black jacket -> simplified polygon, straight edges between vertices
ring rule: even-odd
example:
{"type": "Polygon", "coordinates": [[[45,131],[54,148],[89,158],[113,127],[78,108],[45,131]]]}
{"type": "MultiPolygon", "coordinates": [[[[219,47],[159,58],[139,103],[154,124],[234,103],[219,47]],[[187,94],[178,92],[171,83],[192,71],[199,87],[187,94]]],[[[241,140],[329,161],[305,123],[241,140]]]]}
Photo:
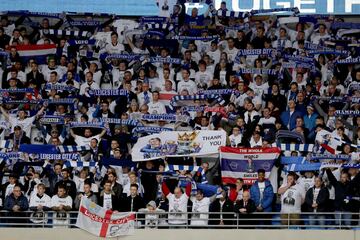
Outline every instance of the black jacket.
{"type": "Polygon", "coordinates": [[[140,209],[145,207],[145,204],[143,198],[138,195],[137,196],[133,198],[130,196],[127,197],[124,201],[123,207],[122,211],[125,212],[136,212],[140,209]]]}
{"type": "Polygon", "coordinates": [[[62,185],[65,186],[67,193],[74,201],[77,193],[76,185],[73,180],[67,179],[69,180],[61,180],[55,184],[54,193],[52,194],[56,195],[57,193],[58,187],[62,185]]]}
{"type": "MultiPolygon", "coordinates": [[[[122,201],[118,198],[116,196],[112,191],[112,209],[110,210],[116,211],[114,210],[118,211],[121,211],[122,201]]],[[[98,200],[98,205],[102,207],[105,207],[103,206],[104,202],[104,192],[103,190],[100,194],[100,196],[98,200]]]]}
{"type": "Polygon", "coordinates": [[[359,210],[359,201],[350,199],[349,201],[345,201],[347,197],[355,196],[358,194],[360,181],[360,174],[357,174],[354,179],[345,183],[342,183],[336,179],[330,169],[327,169],[326,172],[330,182],[334,187],[335,189],[335,197],[334,206],[336,211],[341,211],[358,212],[359,210]]]}
{"type": "MultiPolygon", "coordinates": [[[[224,225],[231,225],[233,224],[234,216],[234,206],[233,202],[228,199],[226,199],[222,209],[221,211],[220,199],[216,199],[210,206],[210,212],[223,212],[223,219],[224,225]]],[[[220,214],[210,214],[208,218],[213,220],[209,220],[209,225],[219,225],[220,223],[220,214]]]]}
{"type": "MultiPolygon", "coordinates": [[[[316,199],[316,204],[317,202],[318,206],[316,209],[317,212],[326,212],[328,208],[327,209],[327,205],[329,198],[329,192],[327,188],[325,187],[321,187],[321,188],[318,195],[316,199]]],[[[314,212],[315,209],[312,207],[313,201],[314,191],[315,187],[311,187],[306,193],[305,200],[305,206],[304,210],[307,212],[314,212]]]]}
{"type": "Polygon", "coordinates": [[[255,202],[251,199],[249,199],[246,206],[244,206],[244,202],[243,200],[237,201],[234,207],[234,211],[236,214],[243,215],[252,213],[256,211],[256,209],[255,202]],[[246,213],[240,213],[240,211],[238,211],[242,208],[246,208],[246,213]]]}

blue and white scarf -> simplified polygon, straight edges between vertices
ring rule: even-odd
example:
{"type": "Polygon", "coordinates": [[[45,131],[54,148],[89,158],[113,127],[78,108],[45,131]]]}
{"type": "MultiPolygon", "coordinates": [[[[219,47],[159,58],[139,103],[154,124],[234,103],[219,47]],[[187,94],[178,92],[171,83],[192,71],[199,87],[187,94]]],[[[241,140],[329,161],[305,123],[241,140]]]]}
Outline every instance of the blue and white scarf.
{"type": "Polygon", "coordinates": [[[157,29],[166,30],[170,32],[174,30],[175,29],[173,24],[165,23],[145,23],[143,26],[143,30],[153,29],[157,29]]]}
{"type": "Polygon", "coordinates": [[[40,118],[39,122],[42,124],[50,124],[63,125],[64,123],[64,117],[62,116],[51,115],[47,115],[40,118]]]}
{"type": "Polygon", "coordinates": [[[218,103],[223,105],[225,103],[224,99],[220,96],[216,94],[212,94],[208,95],[188,95],[184,96],[180,95],[173,96],[170,102],[170,106],[176,106],[178,101],[189,101],[200,100],[215,99],[218,103]]]}
{"type": "Polygon", "coordinates": [[[109,54],[105,53],[100,55],[100,59],[102,59],[108,61],[112,60],[113,59],[120,59],[130,61],[142,61],[144,58],[144,56],[137,54],[109,54]]]}
{"type": "Polygon", "coordinates": [[[285,166],[284,170],[288,172],[291,171],[297,172],[306,171],[318,171],[320,169],[321,165],[321,163],[307,163],[303,164],[290,164],[285,166]]]}
{"type": "Polygon", "coordinates": [[[87,162],[83,161],[66,161],[65,163],[64,161],[63,169],[66,168],[70,168],[70,167],[74,168],[91,167],[97,167],[98,165],[98,163],[94,161],[87,162]]]}
{"type": "Polygon", "coordinates": [[[222,17],[240,18],[244,19],[244,22],[249,22],[249,19],[251,15],[249,12],[238,12],[234,11],[222,10],[221,9],[217,11],[217,16],[222,17]]]}
{"type": "Polygon", "coordinates": [[[360,111],[358,110],[336,110],[335,112],[335,116],[351,116],[355,117],[360,116],[360,111]]]}
{"type": "Polygon", "coordinates": [[[172,37],[172,39],[177,40],[186,41],[184,40],[193,41],[197,40],[202,41],[210,41],[218,39],[220,37],[217,35],[213,35],[211,36],[205,36],[207,37],[199,36],[176,36],[172,37]]]}
{"type": "Polygon", "coordinates": [[[70,124],[70,128],[105,128],[104,123],[102,122],[71,122],[70,124]]]}
{"type": "Polygon", "coordinates": [[[168,121],[175,122],[179,121],[184,122],[188,122],[190,121],[190,117],[186,115],[165,114],[164,114],[143,114],[141,117],[142,120],[151,121],[168,121]]]}
{"type": "Polygon", "coordinates": [[[181,62],[182,60],[178,58],[174,58],[164,57],[166,58],[160,57],[150,57],[149,60],[151,63],[166,63],[177,64],[181,64],[181,62]]]}
{"type": "Polygon", "coordinates": [[[360,57],[356,57],[358,58],[351,58],[343,59],[335,61],[335,64],[356,64],[360,63],[360,57]]]}
{"type": "Polygon", "coordinates": [[[263,74],[272,75],[276,75],[280,72],[278,70],[274,69],[265,69],[249,68],[241,68],[236,72],[239,74],[258,74],[262,75],[263,74]]]}
{"type": "Polygon", "coordinates": [[[22,88],[20,89],[0,89],[0,93],[7,93],[5,92],[10,93],[34,93],[34,89],[32,88],[22,88]]]}
{"type": "Polygon", "coordinates": [[[347,56],[351,53],[350,52],[346,50],[312,50],[308,51],[309,56],[310,55],[325,54],[339,55],[346,56],[347,56]]]}
{"type": "Polygon", "coordinates": [[[100,21],[92,20],[77,20],[75,21],[67,21],[67,22],[70,26],[77,27],[96,27],[102,24],[101,23],[100,21]]]}
{"type": "Polygon", "coordinates": [[[90,96],[126,96],[130,93],[126,90],[122,89],[97,89],[93,90],[89,90],[88,92],[90,96]]]}
{"type": "Polygon", "coordinates": [[[278,144],[277,146],[283,151],[295,151],[308,152],[312,152],[314,148],[314,144],[278,144]]]}
{"type": "Polygon", "coordinates": [[[311,154],[310,160],[331,160],[329,159],[334,160],[343,160],[347,161],[351,160],[351,156],[338,154],[338,155],[321,154],[313,154],[312,156],[311,154]]]}
{"type": "Polygon", "coordinates": [[[133,134],[142,133],[159,133],[165,131],[173,131],[173,129],[169,128],[159,127],[155,127],[141,126],[137,126],[139,127],[135,127],[132,131],[133,134]]]}
{"type": "Polygon", "coordinates": [[[56,154],[42,153],[38,153],[40,154],[32,154],[28,155],[33,159],[44,160],[76,160],[76,161],[80,160],[80,155],[76,153],[72,153],[56,154]]]}
{"type": "Polygon", "coordinates": [[[63,85],[55,84],[57,85],[51,84],[46,84],[45,86],[45,90],[52,90],[67,91],[71,92],[76,91],[78,90],[76,88],[72,86],[63,85]]]}
{"type": "Polygon", "coordinates": [[[41,102],[49,104],[67,104],[72,105],[74,104],[76,99],[74,98],[65,98],[61,99],[47,99],[41,100],[41,102]]]}
{"type": "Polygon", "coordinates": [[[89,145],[79,146],[65,145],[61,145],[57,147],[57,151],[61,153],[71,153],[76,152],[87,151],[91,149],[89,145]]]}
{"type": "Polygon", "coordinates": [[[96,120],[100,122],[102,122],[112,124],[125,125],[132,126],[136,126],[141,125],[139,121],[138,120],[130,119],[126,119],[110,118],[97,118],[96,120]]]}
{"type": "Polygon", "coordinates": [[[300,12],[298,8],[296,7],[292,7],[294,8],[277,8],[267,9],[251,10],[250,13],[252,15],[262,14],[267,13],[284,12],[294,12],[294,14],[299,14],[300,12]]]}
{"type": "Polygon", "coordinates": [[[331,28],[334,29],[360,29],[360,23],[343,22],[334,22],[331,24],[331,28]]]}
{"type": "Polygon", "coordinates": [[[65,36],[74,37],[81,37],[88,38],[91,36],[91,32],[85,31],[79,31],[69,30],[51,29],[44,29],[40,31],[45,35],[65,36]]]}
{"type": "Polygon", "coordinates": [[[69,46],[84,45],[94,45],[96,44],[96,40],[94,39],[86,40],[88,39],[81,40],[69,39],[67,42],[67,43],[69,46]]]}
{"type": "Polygon", "coordinates": [[[5,149],[3,148],[8,149],[9,149],[13,148],[13,144],[12,141],[8,140],[0,140],[0,149],[5,149]]]}
{"type": "Polygon", "coordinates": [[[238,96],[240,95],[239,91],[232,89],[215,89],[213,90],[199,90],[197,94],[202,95],[202,94],[205,95],[228,95],[235,94],[233,95],[238,96]]]}

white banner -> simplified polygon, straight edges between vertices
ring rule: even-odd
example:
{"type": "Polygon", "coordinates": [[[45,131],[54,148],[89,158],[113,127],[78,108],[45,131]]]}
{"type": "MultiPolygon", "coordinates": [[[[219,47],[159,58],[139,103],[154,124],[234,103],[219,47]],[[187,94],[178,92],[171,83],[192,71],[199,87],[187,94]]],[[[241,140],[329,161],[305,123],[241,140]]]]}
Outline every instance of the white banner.
{"type": "Polygon", "coordinates": [[[226,146],[226,135],[225,131],[205,130],[197,130],[193,131],[181,131],[163,132],[139,138],[137,142],[132,149],[132,161],[144,161],[158,159],[166,157],[200,156],[205,156],[217,154],[219,153],[219,146],[226,146]]]}
{"type": "Polygon", "coordinates": [[[77,219],[76,226],[94,235],[101,237],[116,237],[126,235],[130,235],[134,234],[135,213],[124,213],[114,212],[110,210],[106,210],[83,196],[81,203],[77,219]]]}

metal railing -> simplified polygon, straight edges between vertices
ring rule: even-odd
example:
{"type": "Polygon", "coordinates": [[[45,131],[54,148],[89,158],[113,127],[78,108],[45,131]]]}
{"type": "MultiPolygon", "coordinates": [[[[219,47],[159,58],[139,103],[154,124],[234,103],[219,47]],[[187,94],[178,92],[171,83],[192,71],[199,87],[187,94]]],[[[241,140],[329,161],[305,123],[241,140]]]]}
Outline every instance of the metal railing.
{"type": "MultiPolygon", "coordinates": [[[[359,221],[360,213],[303,213],[299,214],[274,212],[270,213],[239,214],[228,212],[199,212],[195,213],[191,212],[181,213],[157,212],[136,212],[136,219],[135,228],[139,229],[150,228],[157,228],[161,229],[172,228],[224,228],[241,229],[245,228],[268,229],[360,229],[359,221]]],[[[76,221],[78,212],[66,212],[66,214],[59,214],[56,212],[37,212],[37,214],[33,212],[23,212],[17,213],[2,211],[0,213],[0,227],[22,227],[45,228],[75,228],[76,221]]]]}

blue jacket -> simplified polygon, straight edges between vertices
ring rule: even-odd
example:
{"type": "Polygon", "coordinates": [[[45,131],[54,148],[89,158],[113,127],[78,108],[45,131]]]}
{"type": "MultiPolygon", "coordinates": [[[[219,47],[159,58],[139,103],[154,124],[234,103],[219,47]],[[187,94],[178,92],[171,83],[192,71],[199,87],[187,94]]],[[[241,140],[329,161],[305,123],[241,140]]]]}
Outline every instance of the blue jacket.
{"type": "Polygon", "coordinates": [[[310,117],[308,115],[304,115],[303,119],[304,119],[305,128],[306,128],[310,131],[312,131],[316,126],[316,119],[318,116],[318,114],[317,113],[313,113],[310,117]]]}
{"type": "Polygon", "coordinates": [[[289,129],[290,131],[294,129],[296,125],[296,119],[297,117],[301,117],[302,119],[302,115],[301,112],[297,111],[293,111],[295,112],[293,113],[290,118],[290,111],[286,111],[282,113],[280,117],[283,125],[288,128],[288,124],[290,127],[289,129]]]}
{"type": "Polygon", "coordinates": [[[257,207],[261,204],[262,207],[264,212],[271,212],[272,210],[272,204],[274,195],[273,188],[269,180],[265,180],[265,188],[263,194],[263,198],[261,202],[260,201],[260,190],[258,185],[258,181],[257,181],[251,186],[250,191],[251,198],[255,203],[256,207],[257,207]]]}
{"type": "Polygon", "coordinates": [[[12,208],[16,205],[18,205],[19,206],[21,211],[25,211],[29,208],[28,200],[23,194],[18,198],[16,200],[13,193],[11,194],[5,198],[5,202],[4,207],[5,210],[12,211],[12,208]]]}

